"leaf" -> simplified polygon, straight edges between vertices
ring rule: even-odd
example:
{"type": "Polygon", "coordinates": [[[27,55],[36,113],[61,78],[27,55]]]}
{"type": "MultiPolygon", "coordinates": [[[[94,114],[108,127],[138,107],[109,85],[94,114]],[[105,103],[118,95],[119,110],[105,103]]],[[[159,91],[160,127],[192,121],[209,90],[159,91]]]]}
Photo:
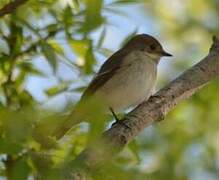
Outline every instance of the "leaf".
{"type": "Polygon", "coordinates": [[[104,41],[106,34],[106,27],[104,26],[99,39],[97,44],[97,48],[100,48],[102,45],[104,41]]]}
{"type": "Polygon", "coordinates": [[[45,77],[46,75],[46,74],[38,69],[36,69],[32,63],[26,61],[24,62],[23,62],[17,65],[18,68],[20,68],[20,70],[25,72],[25,73],[37,76],[45,77]]]}
{"type": "Polygon", "coordinates": [[[63,12],[63,17],[62,18],[65,26],[68,27],[72,25],[74,21],[74,17],[72,12],[72,8],[68,5],[68,7],[67,5],[63,12]]]}
{"type": "Polygon", "coordinates": [[[86,54],[89,47],[89,40],[75,40],[71,39],[68,41],[71,47],[76,54],[81,57],[85,57],[86,54]]]}
{"type": "Polygon", "coordinates": [[[122,41],[121,46],[121,47],[125,45],[129,40],[137,34],[138,30],[137,27],[134,31],[127,35],[125,39],[122,41]]]}
{"type": "Polygon", "coordinates": [[[9,48],[12,48],[10,49],[12,53],[13,54],[19,54],[21,50],[23,42],[23,31],[22,27],[18,26],[15,22],[12,22],[11,27],[11,35],[9,37],[9,48]]]}
{"type": "Polygon", "coordinates": [[[68,81],[69,82],[65,82],[67,81],[63,82],[57,85],[50,88],[45,91],[48,96],[54,96],[61,93],[65,91],[69,88],[70,82],[68,81]]]}
{"type": "Polygon", "coordinates": [[[101,14],[101,12],[103,4],[103,0],[86,0],[85,6],[86,5],[85,19],[84,23],[85,22],[82,28],[82,32],[84,32],[86,34],[90,32],[100,26],[103,22],[103,18],[101,14]]]}
{"type": "Polygon", "coordinates": [[[71,90],[68,91],[70,92],[79,92],[80,93],[84,91],[87,87],[88,86],[79,86],[79,87],[71,89],[71,90]]]}
{"type": "Polygon", "coordinates": [[[75,53],[78,55],[78,62],[77,60],[78,65],[82,67],[83,71],[87,74],[91,73],[93,68],[91,67],[95,64],[96,60],[93,53],[92,42],[86,39],[84,40],[69,40],[70,45],[75,53]]]}
{"type": "Polygon", "coordinates": [[[87,74],[89,74],[93,72],[93,68],[92,68],[95,63],[96,63],[96,59],[95,59],[93,51],[92,52],[92,47],[90,47],[87,52],[85,60],[86,60],[85,63],[84,68],[84,72],[87,74]]]}
{"type": "Polygon", "coordinates": [[[23,107],[30,107],[36,104],[35,103],[33,96],[26,90],[23,90],[23,91],[19,93],[19,98],[20,106],[23,107]]]}
{"type": "Polygon", "coordinates": [[[58,29],[58,25],[56,24],[52,24],[48,25],[45,29],[49,32],[47,33],[51,34],[55,33],[58,29]]]}
{"type": "Polygon", "coordinates": [[[9,176],[10,179],[18,179],[23,180],[28,179],[28,175],[29,175],[31,169],[28,164],[28,159],[25,157],[23,157],[19,159],[15,161],[14,160],[13,166],[11,168],[9,176]]]}
{"type": "Polygon", "coordinates": [[[23,86],[28,75],[31,75],[41,77],[46,77],[45,73],[44,73],[38,69],[34,67],[34,65],[29,62],[25,61],[26,62],[22,62],[17,65],[18,70],[19,69],[18,73],[15,78],[15,84],[18,89],[23,89],[23,86]]]}
{"type": "Polygon", "coordinates": [[[54,39],[51,39],[46,42],[58,53],[62,55],[64,54],[64,51],[61,45],[54,39]]]}
{"type": "Polygon", "coordinates": [[[47,43],[42,42],[41,45],[42,51],[44,55],[48,61],[51,66],[52,66],[53,72],[56,72],[57,68],[57,57],[54,50],[51,45],[50,45],[47,43]]]}
{"type": "Polygon", "coordinates": [[[0,113],[0,114],[2,118],[1,122],[3,133],[4,131],[4,137],[5,141],[8,145],[9,148],[13,143],[15,149],[19,149],[24,146],[30,137],[31,136],[33,127],[32,124],[36,118],[32,115],[35,114],[31,111],[15,111],[17,112],[2,110],[0,113]]]}
{"type": "Polygon", "coordinates": [[[139,2],[146,2],[143,0],[119,0],[115,1],[109,4],[110,5],[120,5],[134,3],[139,3],[137,2],[141,3],[139,2]]]}
{"type": "Polygon", "coordinates": [[[131,150],[133,154],[136,158],[139,163],[140,161],[139,152],[140,148],[136,142],[136,140],[132,140],[134,141],[130,142],[128,146],[130,150],[131,150]]]}
{"type": "Polygon", "coordinates": [[[77,0],[72,0],[74,9],[79,10],[80,6],[79,1],[77,0]]]}
{"type": "Polygon", "coordinates": [[[10,141],[9,142],[7,138],[0,137],[0,153],[3,154],[7,154],[12,155],[16,154],[21,151],[23,147],[22,148],[22,144],[18,144],[10,141]]]}
{"type": "Polygon", "coordinates": [[[113,51],[107,48],[104,48],[102,47],[98,49],[98,52],[105,56],[106,57],[108,57],[113,54],[113,51]]]}

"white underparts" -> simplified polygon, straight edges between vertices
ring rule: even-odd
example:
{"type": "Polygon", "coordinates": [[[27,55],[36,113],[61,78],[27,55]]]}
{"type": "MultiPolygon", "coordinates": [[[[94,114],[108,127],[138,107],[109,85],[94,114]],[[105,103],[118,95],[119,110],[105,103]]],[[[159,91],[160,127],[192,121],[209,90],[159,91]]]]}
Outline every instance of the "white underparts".
{"type": "Polygon", "coordinates": [[[133,52],[128,55],[125,60],[120,69],[113,75],[111,79],[106,82],[95,94],[99,96],[106,102],[109,107],[113,108],[113,110],[118,111],[125,109],[131,106],[134,106],[140,103],[146,99],[152,94],[155,84],[157,73],[157,62],[160,60],[155,61],[148,56],[146,56],[143,52],[137,51],[139,52],[133,52]]]}

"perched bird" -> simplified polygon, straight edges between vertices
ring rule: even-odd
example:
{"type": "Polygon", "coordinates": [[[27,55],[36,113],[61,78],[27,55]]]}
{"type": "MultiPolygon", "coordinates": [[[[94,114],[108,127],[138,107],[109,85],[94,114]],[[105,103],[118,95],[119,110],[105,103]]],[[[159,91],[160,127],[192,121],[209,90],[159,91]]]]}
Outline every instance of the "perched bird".
{"type": "MultiPolygon", "coordinates": [[[[106,60],[83,94],[79,103],[91,98],[96,97],[104,100],[104,103],[108,109],[110,109],[113,113],[119,111],[126,109],[133,106],[137,105],[150,97],[153,92],[155,85],[157,74],[157,67],[161,57],[168,56],[173,56],[164,50],[158,40],[151,36],[146,34],[140,34],[135,36],[130,40],[119,50],[106,60]]],[[[57,129],[54,133],[55,137],[60,137],[64,135],[74,124],[79,122],[72,122],[70,117],[62,126],[63,127],[57,129]]]]}

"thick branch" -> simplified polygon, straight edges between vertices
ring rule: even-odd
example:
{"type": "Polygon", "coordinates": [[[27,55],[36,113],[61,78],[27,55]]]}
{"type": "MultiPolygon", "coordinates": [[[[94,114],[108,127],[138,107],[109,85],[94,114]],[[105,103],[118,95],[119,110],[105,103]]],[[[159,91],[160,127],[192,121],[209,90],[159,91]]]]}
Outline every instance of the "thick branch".
{"type": "Polygon", "coordinates": [[[10,2],[7,4],[1,9],[0,10],[0,17],[3,17],[4,15],[12,13],[15,9],[22,5],[27,1],[29,0],[13,0],[15,1],[10,2]]]}
{"type": "Polygon", "coordinates": [[[74,171],[78,167],[76,162],[80,162],[80,165],[86,166],[86,169],[90,169],[101,163],[109,157],[110,158],[115,149],[121,149],[128,143],[132,140],[143,130],[150,125],[155,122],[163,119],[167,113],[175,107],[179,103],[183,100],[186,99],[207,83],[219,75],[219,41],[215,36],[213,39],[213,44],[208,55],[201,61],[186,71],[184,73],[158,92],[147,101],[141,104],[132,111],[123,119],[122,123],[118,123],[105,132],[99,142],[103,143],[104,141],[104,146],[99,147],[98,150],[92,147],[89,147],[82,152],[76,159],[74,162],[71,162],[71,166],[74,171]]]}

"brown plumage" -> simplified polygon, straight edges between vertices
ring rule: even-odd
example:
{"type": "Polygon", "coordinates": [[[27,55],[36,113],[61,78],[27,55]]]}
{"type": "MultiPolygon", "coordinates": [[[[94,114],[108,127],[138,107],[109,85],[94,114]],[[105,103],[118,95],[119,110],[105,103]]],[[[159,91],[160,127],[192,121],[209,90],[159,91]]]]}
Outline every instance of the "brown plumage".
{"type": "MultiPolygon", "coordinates": [[[[166,56],[171,56],[170,54],[164,51],[160,43],[153,37],[149,35],[145,34],[137,35],[127,42],[124,47],[119,50],[106,60],[83,94],[79,103],[78,102],[79,107],[81,103],[93,97],[97,97],[105,101],[106,108],[111,108],[114,110],[118,111],[138,104],[145,100],[152,94],[155,84],[157,72],[157,65],[159,62],[161,57],[166,56]]],[[[57,137],[61,137],[69,129],[75,124],[85,119],[72,118],[74,115],[74,110],[69,117],[63,124],[63,126],[53,133],[57,137]]]]}

